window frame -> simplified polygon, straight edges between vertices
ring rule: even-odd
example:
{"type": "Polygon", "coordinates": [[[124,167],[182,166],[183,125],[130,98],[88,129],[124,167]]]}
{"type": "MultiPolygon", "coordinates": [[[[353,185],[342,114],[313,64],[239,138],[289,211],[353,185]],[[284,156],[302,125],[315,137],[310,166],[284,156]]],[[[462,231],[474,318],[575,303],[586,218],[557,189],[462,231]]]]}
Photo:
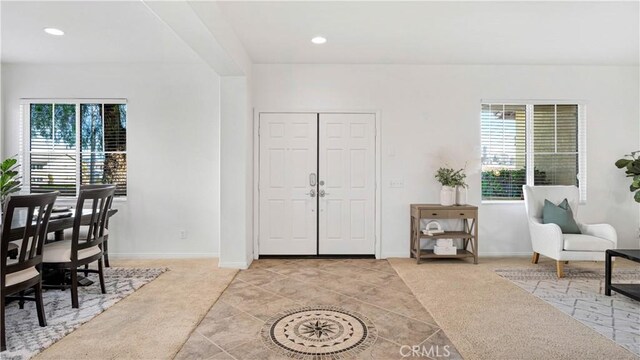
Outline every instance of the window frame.
{"type": "MultiPolygon", "coordinates": [[[[578,174],[579,204],[587,204],[587,124],[586,120],[587,104],[585,100],[519,100],[481,99],[480,104],[479,118],[480,124],[480,150],[482,147],[482,105],[523,105],[526,107],[525,132],[526,145],[525,156],[525,162],[527,171],[526,178],[526,185],[534,185],[534,161],[535,155],[534,151],[533,114],[535,105],[576,105],[578,109],[578,117],[577,122],[578,130],[577,134],[578,140],[578,147],[577,151],[578,159],[578,174]]],[[[482,198],[482,182],[480,182],[481,198],[481,204],[485,205],[496,204],[516,204],[523,203],[525,200],[496,199],[486,200],[482,198]]],[[[482,169],[482,160],[480,164],[482,169]]]]}
{"type": "MultiPolygon", "coordinates": [[[[76,160],[76,192],[75,196],[60,196],[57,201],[61,203],[75,203],[79,194],[82,179],[81,176],[81,158],[82,154],[81,135],[81,116],[80,112],[81,104],[98,104],[105,105],[110,104],[127,105],[127,126],[129,125],[128,108],[128,104],[127,99],[121,98],[22,98],[20,101],[20,113],[22,128],[20,140],[20,149],[19,158],[21,165],[21,176],[23,180],[22,189],[26,192],[31,193],[31,146],[31,104],[53,104],[55,110],[55,104],[70,104],[76,106],[75,122],[76,128],[76,132],[75,136],[76,140],[75,152],[76,160]]],[[[123,202],[127,200],[129,189],[128,185],[129,181],[129,170],[127,166],[126,176],[127,180],[126,196],[113,197],[115,202],[123,202]]],[[[126,151],[120,152],[128,155],[129,143],[129,137],[127,133],[126,142],[126,151]]],[[[104,119],[104,105],[101,110],[104,119]]]]}

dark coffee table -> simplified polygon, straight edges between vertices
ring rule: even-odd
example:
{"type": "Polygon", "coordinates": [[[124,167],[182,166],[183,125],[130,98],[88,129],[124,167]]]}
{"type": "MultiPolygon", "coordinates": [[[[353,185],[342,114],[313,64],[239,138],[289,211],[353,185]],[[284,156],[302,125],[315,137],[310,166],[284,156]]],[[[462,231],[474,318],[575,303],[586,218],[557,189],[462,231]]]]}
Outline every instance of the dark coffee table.
{"type": "Polygon", "coordinates": [[[638,301],[640,301],[640,284],[611,284],[612,266],[611,257],[620,257],[628,259],[632,261],[640,263],[640,249],[611,249],[606,251],[605,262],[605,269],[606,273],[605,282],[605,295],[610,296],[612,290],[638,301]]]}

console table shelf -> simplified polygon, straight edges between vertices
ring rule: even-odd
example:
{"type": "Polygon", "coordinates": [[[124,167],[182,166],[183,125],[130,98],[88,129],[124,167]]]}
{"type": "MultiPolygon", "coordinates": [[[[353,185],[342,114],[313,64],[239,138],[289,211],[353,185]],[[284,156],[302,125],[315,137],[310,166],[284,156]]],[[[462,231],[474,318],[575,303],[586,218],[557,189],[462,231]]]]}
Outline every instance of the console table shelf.
{"type": "Polygon", "coordinates": [[[446,238],[457,239],[469,239],[474,238],[474,235],[463,231],[444,231],[446,232],[442,234],[432,235],[425,235],[421,233],[420,237],[424,239],[442,239],[446,238]]]}
{"type": "Polygon", "coordinates": [[[478,207],[469,205],[457,206],[445,206],[434,204],[410,204],[410,211],[411,225],[410,253],[412,258],[416,258],[418,264],[424,259],[449,258],[463,258],[472,257],[474,260],[474,264],[478,264],[478,207]],[[421,232],[420,223],[420,219],[458,219],[462,220],[462,229],[454,231],[446,231],[442,234],[432,235],[425,235],[421,232]],[[420,239],[462,239],[462,248],[458,248],[456,255],[436,255],[433,250],[420,248],[420,239]]]}
{"type": "MultiPolygon", "coordinates": [[[[474,257],[473,253],[467,250],[461,249],[457,249],[457,253],[454,255],[439,255],[435,254],[433,250],[429,249],[421,249],[419,258],[423,259],[446,258],[461,258],[474,257]]],[[[416,251],[412,250],[413,257],[418,258],[416,255],[416,251]]]]}

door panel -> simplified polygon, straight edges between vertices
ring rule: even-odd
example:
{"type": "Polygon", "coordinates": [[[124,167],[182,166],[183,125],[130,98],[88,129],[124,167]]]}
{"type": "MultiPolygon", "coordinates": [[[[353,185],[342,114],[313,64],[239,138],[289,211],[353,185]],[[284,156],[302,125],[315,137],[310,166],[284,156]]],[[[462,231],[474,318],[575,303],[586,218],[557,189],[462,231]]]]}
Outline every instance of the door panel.
{"type": "Polygon", "coordinates": [[[320,114],[319,155],[319,179],[325,183],[319,186],[320,192],[324,191],[326,195],[319,198],[320,213],[319,218],[319,254],[374,254],[375,250],[375,114],[320,114]]]}
{"type": "Polygon", "coordinates": [[[260,124],[260,135],[259,213],[259,255],[317,255],[317,198],[309,195],[312,188],[309,183],[309,175],[317,172],[317,114],[267,114],[261,113],[259,118],[260,124]]]}

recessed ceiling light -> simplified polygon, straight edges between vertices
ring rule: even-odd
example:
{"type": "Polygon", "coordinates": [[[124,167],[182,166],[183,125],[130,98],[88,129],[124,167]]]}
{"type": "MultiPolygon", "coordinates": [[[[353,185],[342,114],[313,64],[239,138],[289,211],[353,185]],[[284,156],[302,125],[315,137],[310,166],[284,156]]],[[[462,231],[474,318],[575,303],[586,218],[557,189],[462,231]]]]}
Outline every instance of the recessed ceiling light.
{"type": "Polygon", "coordinates": [[[315,44],[323,44],[327,42],[327,39],[323,37],[319,36],[312,38],[311,42],[315,44]]]}
{"type": "Polygon", "coordinates": [[[60,36],[64,35],[64,31],[61,30],[56,28],[44,28],[44,32],[45,32],[48,34],[56,36],[60,36]]]}

